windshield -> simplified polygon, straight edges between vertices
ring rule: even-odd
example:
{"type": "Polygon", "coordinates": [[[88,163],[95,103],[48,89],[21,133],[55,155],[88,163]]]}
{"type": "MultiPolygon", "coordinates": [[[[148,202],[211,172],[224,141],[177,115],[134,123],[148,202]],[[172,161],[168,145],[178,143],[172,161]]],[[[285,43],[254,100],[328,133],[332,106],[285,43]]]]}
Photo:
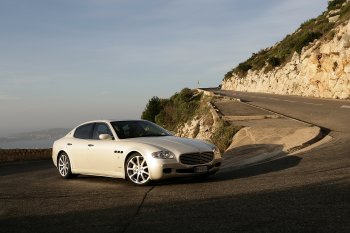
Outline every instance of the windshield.
{"type": "Polygon", "coordinates": [[[147,121],[116,121],[111,123],[119,139],[123,139],[141,137],[151,137],[168,136],[172,136],[166,130],[155,124],[147,121]]]}

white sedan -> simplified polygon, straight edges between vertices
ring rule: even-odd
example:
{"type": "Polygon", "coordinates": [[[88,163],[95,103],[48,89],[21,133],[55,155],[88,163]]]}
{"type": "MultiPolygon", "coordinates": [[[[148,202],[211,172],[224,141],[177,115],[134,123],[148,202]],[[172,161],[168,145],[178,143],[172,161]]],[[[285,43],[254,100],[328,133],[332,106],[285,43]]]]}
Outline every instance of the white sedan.
{"type": "Polygon", "coordinates": [[[168,131],[150,121],[138,120],[112,121],[108,120],[99,120],[84,123],[70,131],[66,136],[54,142],[52,158],[54,164],[58,169],[60,175],[65,178],[69,178],[79,174],[113,177],[126,179],[138,185],[145,185],[151,182],[151,180],[159,180],[172,177],[195,176],[207,176],[218,171],[222,161],[221,155],[217,147],[207,142],[199,140],[178,137],[171,135],[168,131]]]}

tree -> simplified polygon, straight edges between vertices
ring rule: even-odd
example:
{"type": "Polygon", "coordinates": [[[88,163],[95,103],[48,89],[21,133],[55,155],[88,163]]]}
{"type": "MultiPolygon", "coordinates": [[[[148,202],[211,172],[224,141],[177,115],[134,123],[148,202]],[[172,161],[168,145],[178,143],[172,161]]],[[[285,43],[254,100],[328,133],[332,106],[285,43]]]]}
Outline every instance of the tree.
{"type": "Polygon", "coordinates": [[[145,120],[149,120],[150,121],[155,122],[155,118],[160,112],[162,108],[161,99],[156,96],[155,96],[151,98],[147,104],[145,109],[142,113],[142,114],[141,118],[145,120]]]}

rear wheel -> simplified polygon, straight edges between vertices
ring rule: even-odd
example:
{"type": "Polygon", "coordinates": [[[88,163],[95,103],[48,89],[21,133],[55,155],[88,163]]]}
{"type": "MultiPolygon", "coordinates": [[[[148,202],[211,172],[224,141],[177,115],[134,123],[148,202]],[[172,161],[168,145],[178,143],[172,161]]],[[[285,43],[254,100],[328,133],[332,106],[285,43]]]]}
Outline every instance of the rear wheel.
{"type": "Polygon", "coordinates": [[[138,153],[133,153],[127,160],[125,166],[125,174],[127,179],[137,185],[146,185],[150,183],[150,176],[148,166],[146,161],[142,155],[138,153]]]}
{"type": "Polygon", "coordinates": [[[60,154],[58,160],[58,165],[57,167],[60,174],[63,178],[69,178],[73,177],[73,175],[71,171],[71,166],[70,161],[68,155],[64,152],[60,154]]]}

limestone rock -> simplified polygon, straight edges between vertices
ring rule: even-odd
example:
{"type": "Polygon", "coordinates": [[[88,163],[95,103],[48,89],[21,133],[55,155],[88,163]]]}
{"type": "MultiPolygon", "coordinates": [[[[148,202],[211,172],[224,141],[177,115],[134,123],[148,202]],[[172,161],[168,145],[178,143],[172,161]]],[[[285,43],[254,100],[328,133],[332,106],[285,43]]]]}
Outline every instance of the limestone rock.
{"type": "MultiPolygon", "coordinates": [[[[280,94],[284,94],[343,99],[349,98],[350,94],[350,20],[346,24],[342,24],[333,29],[335,36],[327,40],[319,40],[302,49],[301,55],[294,53],[290,62],[287,63],[270,71],[266,72],[264,68],[260,70],[249,71],[246,77],[240,77],[236,74],[233,74],[231,79],[222,81],[222,89],[253,92],[263,92],[280,94]]],[[[331,20],[338,20],[337,15],[329,18],[331,20]]]]}
{"type": "Polygon", "coordinates": [[[195,116],[195,117],[187,122],[182,126],[178,128],[178,133],[177,131],[176,136],[183,137],[200,139],[209,141],[214,132],[215,128],[214,127],[215,124],[210,124],[206,121],[209,121],[205,118],[209,116],[195,116]]]}

